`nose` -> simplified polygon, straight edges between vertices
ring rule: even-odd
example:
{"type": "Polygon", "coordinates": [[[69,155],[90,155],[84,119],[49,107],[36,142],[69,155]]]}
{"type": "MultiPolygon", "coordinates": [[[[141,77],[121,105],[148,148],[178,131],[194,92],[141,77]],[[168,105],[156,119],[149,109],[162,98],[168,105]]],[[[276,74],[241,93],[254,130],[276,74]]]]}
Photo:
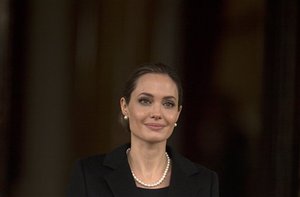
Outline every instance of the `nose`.
{"type": "Polygon", "coordinates": [[[152,114],[151,117],[152,118],[156,120],[162,119],[160,118],[162,117],[158,114],[152,114]]]}
{"type": "Polygon", "coordinates": [[[153,105],[151,113],[151,116],[150,117],[156,120],[163,118],[161,116],[161,110],[160,105],[153,105]]]}

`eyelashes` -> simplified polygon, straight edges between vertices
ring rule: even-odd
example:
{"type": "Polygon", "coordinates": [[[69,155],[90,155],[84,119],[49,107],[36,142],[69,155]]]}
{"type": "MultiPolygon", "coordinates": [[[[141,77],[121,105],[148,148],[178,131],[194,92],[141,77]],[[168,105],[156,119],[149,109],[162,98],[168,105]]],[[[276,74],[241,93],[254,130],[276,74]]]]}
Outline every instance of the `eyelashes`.
{"type": "Polygon", "coordinates": [[[167,101],[164,103],[162,104],[167,108],[171,108],[175,107],[175,103],[172,101],[167,101]]]}
{"type": "Polygon", "coordinates": [[[139,98],[138,101],[140,104],[144,105],[148,106],[146,105],[151,105],[151,103],[152,103],[150,99],[146,98],[139,98]]]}
{"type": "MultiPolygon", "coordinates": [[[[150,106],[153,102],[153,100],[149,98],[143,97],[141,98],[139,98],[138,101],[141,105],[146,106],[150,106]]],[[[168,109],[172,108],[176,106],[175,102],[171,100],[163,100],[162,103],[163,106],[168,109]]]]}

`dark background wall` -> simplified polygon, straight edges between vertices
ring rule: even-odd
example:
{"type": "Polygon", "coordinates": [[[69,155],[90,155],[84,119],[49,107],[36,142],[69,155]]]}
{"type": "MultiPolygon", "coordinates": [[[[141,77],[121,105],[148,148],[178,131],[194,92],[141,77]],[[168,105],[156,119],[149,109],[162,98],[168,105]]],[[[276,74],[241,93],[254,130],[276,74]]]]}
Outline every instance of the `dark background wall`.
{"type": "Polygon", "coordinates": [[[128,141],[128,134],[122,130],[118,122],[120,92],[125,79],[132,69],[143,62],[160,61],[173,66],[179,70],[184,86],[184,105],[179,124],[169,142],[180,152],[192,160],[219,172],[221,196],[266,197],[299,196],[299,99],[300,88],[299,81],[299,4],[296,0],[261,1],[257,0],[236,1],[208,0],[197,1],[187,0],[128,0],[124,1],[116,0],[43,0],[0,0],[0,159],[0,196],[64,196],[70,170],[74,161],[79,158],[109,151],[118,145],[128,141]]]}

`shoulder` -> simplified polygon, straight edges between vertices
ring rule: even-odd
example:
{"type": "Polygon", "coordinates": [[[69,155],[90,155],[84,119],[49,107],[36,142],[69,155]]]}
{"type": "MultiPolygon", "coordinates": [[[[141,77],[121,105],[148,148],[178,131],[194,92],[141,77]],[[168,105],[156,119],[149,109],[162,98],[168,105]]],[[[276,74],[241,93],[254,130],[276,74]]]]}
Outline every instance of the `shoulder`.
{"type": "Polygon", "coordinates": [[[198,174],[203,178],[207,180],[210,180],[212,183],[217,182],[218,182],[218,177],[217,173],[213,170],[197,163],[195,163],[193,164],[197,167],[198,171],[198,174]]]}
{"type": "Polygon", "coordinates": [[[78,159],[76,162],[80,165],[86,167],[92,168],[94,167],[98,167],[104,164],[103,163],[103,162],[106,156],[106,154],[100,154],[96,155],[92,155],[78,159]]]}
{"type": "Polygon", "coordinates": [[[205,166],[195,162],[192,163],[196,166],[197,170],[198,168],[199,173],[211,174],[215,175],[214,174],[216,175],[216,172],[213,170],[205,166]]]}
{"type": "Polygon", "coordinates": [[[129,146],[126,144],[116,148],[110,152],[109,153],[94,155],[88,156],[77,160],[77,165],[79,165],[85,171],[97,171],[110,170],[116,168],[121,163],[122,165],[123,160],[126,161],[126,148],[129,146]]]}
{"type": "Polygon", "coordinates": [[[111,192],[107,186],[107,181],[113,171],[120,166],[126,166],[126,161],[127,163],[126,156],[126,152],[123,150],[127,147],[120,148],[118,148],[109,153],[105,154],[101,154],[89,156],[85,157],[86,158],[77,159],[72,170],[67,192],[69,196],[87,196],[89,193],[89,196],[110,196],[111,192]]]}
{"type": "Polygon", "coordinates": [[[89,164],[98,163],[102,163],[104,159],[107,154],[105,153],[106,154],[101,154],[91,155],[78,159],[78,161],[83,162],[89,164]]]}
{"type": "MultiPolygon", "coordinates": [[[[206,167],[191,160],[169,147],[167,150],[170,155],[172,159],[172,170],[173,184],[181,190],[187,193],[191,192],[195,192],[199,195],[196,196],[209,196],[218,197],[218,184],[219,186],[218,177],[216,172],[206,167]],[[189,190],[185,189],[189,187],[189,190]]],[[[191,193],[190,196],[194,196],[191,193]]]]}
{"type": "Polygon", "coordinates": [[[217,177],[217,173],[211,169],[205,166],[193,161],[186,157],[182,154],[174,150],[172,147],[168,146],[168,152],[170,153],[173,160],[176,166],[186,173],[190,175],[197,174],[201,176],[202,177],[217,177]]]}
{"type": "Polygon", "coordinates": [[[94,155],[96,156],[91,156],[84,158],[78,159],[74,162],[69,181],[67,188],[67,196],[87,196],[87,192],[91,186],[92,187],[97,182],[101,184],[103,175],[105,175],[107,171],[103,166],[103,160],[105,157],[105,155],[94,155]]]}
{"type": "Polygon", "coordinates": [[[94,155],[86,157],[81,158],[76,160],[74,166],[73,172],[76,172],[81,174],[86,178],[90,176],[99,175],[97,176],[105,174],[105,172],[110,170],[103,166],[104,159],[105,161],[106,154],[100,154],[98,155],[94,155]]]}

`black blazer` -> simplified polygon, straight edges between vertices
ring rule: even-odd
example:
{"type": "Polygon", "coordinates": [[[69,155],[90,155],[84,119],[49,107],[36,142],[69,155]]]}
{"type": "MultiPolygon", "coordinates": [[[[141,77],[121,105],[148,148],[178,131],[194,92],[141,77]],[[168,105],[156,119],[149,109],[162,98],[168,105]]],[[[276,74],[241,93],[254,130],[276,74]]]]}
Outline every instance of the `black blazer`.
{"type": "MultiPolygon", "coordinates": [[[[130,168],[127,159],[126,150],[131,145],[127,144],[118,148],[106,155],[101,155],[89,157],[88,158],[77,161],[73,170],[67,192],[67,196],[73,197],[77,196],[84,197],[113,197],[111,196],[120,197],[129,196],[131,197],[140,196],[139,191],[136,187],[135,182],[131,174],[130,168]]],[[[172,172],[168,195],[168,196],[189,197],[219,197],[218,184],[218,179],[216,173],[200,165],[196,164],[185,158],[173,150],[171,147],[167,146],[167,151],[172,161],[172,172]]]]}

